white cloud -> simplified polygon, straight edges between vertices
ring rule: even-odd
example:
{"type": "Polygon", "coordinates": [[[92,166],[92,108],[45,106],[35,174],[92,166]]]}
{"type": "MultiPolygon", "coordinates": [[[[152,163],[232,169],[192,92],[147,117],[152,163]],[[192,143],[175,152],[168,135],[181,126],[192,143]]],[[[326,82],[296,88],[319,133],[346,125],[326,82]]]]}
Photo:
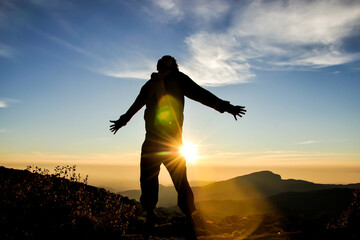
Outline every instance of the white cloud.
{"type": "Polygon", "coordinates": [[[118,78],[127,78],[146,79],[150,79],[150,73],[152,73],[152,71],[141,69],[143,70],[134,70],[130,69],[126,70],[120,67],[121,68],[113,69],[105,69],[99,72],[107,76],[118,78]]]}
{"type": "Polygon", "coordinates": [[[8,107],[10,103],[14,103],[19,102],[18,100],[9,98],[3,98],[5,99],[0,99],[0,108],[6,108],[8,107]]]}
{"type": "Polygon", "coordinates": [[[341,64],[354,61],[360,59],[360,53],[343,53],[336,51],[332,52],[330,51],[326,52],[326,51],[319,52],[315,50],[315,52],[312,52],[306,53],[302,55],[297,58],[294,58],[290,59],[287,63],[283,62],[276,63],[279,65],[305,66],[308,66],[316,68],[317,67],[324,67],[341,64]]]}
{"type": "Polygon", "coordinates": [[[203,25],[220,18],[227,14],[231,4],[227,1],[219,0],[199,0],[195,1],[191,0],[152,0],[152,7],[144,9],[148,14],[157,20],[161,22],[167,23],[171,23],[186,20],[190,20],[191,24],[196,25],[203,25]]]}
{"type": "Polygon", "coordinates": [[[233,83],[241,83],[245,82],[254,75],[250,70],[250,65],[245,61],[246,57],[240,53],[234,50],[238,47],[238,43],[233,41],[228,35],[220,35],[205,33],[200,33],[189,37],[185,40],[189,48],[189,53],[190,55],[181,67],[181,70],[188,74],[201,85],[215,86],[233,83]]]}
{"type": "Polygon", "coordinates": [[[193,7],[192,4],[187,4],[187,5],[191,11],[191,13],[195,15],[197,19],[206,23],[212,21],[219,19],[227,14],[230,8],[230,3],[226,1],[218,0],[200,0],[196,1],[191,1],[191,3],[195,3],[193,7]]]}
{"type": "Polygon", "coordinates": [[[166,14],[169,20],[170,19],[174,19],[178,20],[182,19],[184,13],[183,12],[180,8],[179,6],[180,2],[179,0],[157,0],[153,1],[153,4],[161,8],[166,14]]]}
{"type": "Polygon", "coordinates": [[[342,50],[342,43],[343,39],[352,35],[359,26],[360,18],[360,2],[336,1],[321,0],[315,1],[307,1],[274,1],[273,2],[255,1],[246,9],[241,16],[236,18],[234,26],[232,26],[232,33],[242,39],[251,38],[250,42],[254,43],[260,48],[256,50],[252,49],[256,53],[268,47],[279,47],[283,49],[283,54],[278,54],[264,51],[264,57],[273,57],[274,65],[282,65],[322,67],[346,63],[360,58],[360,53],[347,53],[342,50]],[[284,58],[282,61],[277,60],[278,56],[284,58]]]}
{"type": "Polygon", "coordinates": [[[311,1],[303,0],[301,1],[273,1],[269,2],[261,1],[253,1],[245,11],[235,19],[235,27],[239,32],[240,35],[247,35],[259,37],[268,41],[281,43],[296,44],[300,45],[305,44],[333,44],[340,40],[345,36],[351,35],[353,29],[358,23],[360,12],[359,2],[351,4],[346,1],[323,0],[311,1]]]}
{"type": "Polygon", "coordinates": [[[349,53],[344,51],[342,47],[344,38],[351,36],[360,25],[360,2],[338,1],[329,1],[325,0],[313,1],[264,1],[258,0],[243,8],[232,8],[234,18],[233,23],[220,33],[209,31],[204,31],[188,36],[185,41],[189,49],[189,55],[184,65],[185,69],[189,71],[192,76],[200,77],[200,83],[207,85],[217,85],[246,82],[255,75],[251,72],[252,68],[274,69],[285,68],[316,68],[342,64],[360,59],[360,53],[349,53]]]}
{"type": "Polygon", "coordinates": [[[7,107],[7,103],[3,100],[0,100],[0,108],[6,108],[7,107]]]}
{"type": "Polygon", "coordinates": [[[150,79],[151,73],[156,71],[156,64],[157,60],[151,60],[145,57],[141,57],[133,53],[132,59],[113,61],[116,63],[112,63],[110,67],[108,66],[104,67],[103,69],[99,69],[98,72],[107,76],[119,78],[129,78],[146,79],[150,79]],[[138,56],[136,59],[135,56],[138,56]]]}

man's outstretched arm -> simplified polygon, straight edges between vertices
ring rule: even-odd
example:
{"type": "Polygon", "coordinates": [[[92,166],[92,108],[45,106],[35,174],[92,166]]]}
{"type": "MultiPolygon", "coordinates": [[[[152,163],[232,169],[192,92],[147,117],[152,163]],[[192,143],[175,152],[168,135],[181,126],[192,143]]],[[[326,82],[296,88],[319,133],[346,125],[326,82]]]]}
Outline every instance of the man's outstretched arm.
{"type": "Polygon", "coordinates": [[[222,113],[227,112],[233,115],[235,119],[236,120],[237,120],[237,116],[242,117],[242,115],[244,115],[246,111],[244,106],[235,106],[231,104],[227,101],[225,101],[219,98],[207,90],[203,88],[197,84],[191,79],[188,76],[184,75],[184,79],[183,80],[185,84],[184,88],[185,94],[188,97],[205,105],[215,109],[216,110],[222,113]]]}
{"type": "Polygon", "coordinates": [[[126,125],[135,114],[144,106],[146,102],[145,101],[146,97],[145,92],[145,85],[144,85],[141,90],[139,94],[134,102],[125,114],[121,115],[119,119],[117,120],[110,120],[110,122],[114,124],[110,125],[110,131],[114,134],[122,127],[126,125]]]}

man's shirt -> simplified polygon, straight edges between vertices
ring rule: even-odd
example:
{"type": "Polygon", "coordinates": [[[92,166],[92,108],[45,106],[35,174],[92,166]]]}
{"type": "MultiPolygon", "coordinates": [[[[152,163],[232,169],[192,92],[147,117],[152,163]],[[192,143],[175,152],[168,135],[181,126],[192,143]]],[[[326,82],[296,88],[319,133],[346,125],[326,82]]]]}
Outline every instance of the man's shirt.
{"type": "Polygon", "coordinates": [[[193,100],[197,101],[222,113],[229,107],[230,103],[222,100],[197,84],[184,73],[177,71],[171,71],[163,73],[153,73],[150,80],[145,83],[135,101],[126,114],[127,119],[130,120],[133,115],[145,105],[147,106],[144,115],[146,130],[146,137],[169,142],[175,140],[181,141],[183,121],[184,117],[183,113],[184,109],[184,98],[185,96],[193,100]]]}

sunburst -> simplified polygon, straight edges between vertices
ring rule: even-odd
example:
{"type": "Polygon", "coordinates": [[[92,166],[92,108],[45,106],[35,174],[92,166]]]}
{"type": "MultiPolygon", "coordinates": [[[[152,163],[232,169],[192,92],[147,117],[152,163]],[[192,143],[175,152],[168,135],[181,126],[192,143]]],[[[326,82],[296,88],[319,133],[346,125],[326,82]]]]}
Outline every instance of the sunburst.
{"type": "Polygon", "coordinates": [[[182,145],[181,152],[182,154],[185,158],[187,162],[192,163],[196,163],[199,157],[198,154],[198,145],[196,145],[192,143],[188,142],[184,142],[183,147],[182,145]]]}

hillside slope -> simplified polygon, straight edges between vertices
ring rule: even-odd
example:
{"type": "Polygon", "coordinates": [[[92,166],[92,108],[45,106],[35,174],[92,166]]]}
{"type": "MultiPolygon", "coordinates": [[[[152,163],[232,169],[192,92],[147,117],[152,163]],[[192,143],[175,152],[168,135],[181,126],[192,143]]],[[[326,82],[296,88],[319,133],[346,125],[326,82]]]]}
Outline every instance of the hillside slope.
{"type": "MultiPolygon", "coordinates": [[[[139,203],[126,197],[78,182],[79,178],[69,178],[45,174],[11,169],[0,167],[0,239],[49,239],[81,239],[142,239],[141,234],[143,228],[144,216],[139,207],[139,203]]],[[[360,239],[360,194],[359,190],[341,188],[329,189],[304,192],[288,192],[257,199],[237,200],[209,200],[196,203],[199,211],[203,218],[203,224],[197,226],[202,240],[228,239],[360,239]]],[[[185,227],[185,217],[174,209],[157,208],[159,218],[155,227],[153,239],[182,239],[185,227]]],[[[64,168],[63,174],[70,168],[64,168]]]]}
{"type": "MultiPolygon", "coordinates": [[[[318,184],[302,180],[286,179],[282,179],[280,175],[267,171],[262,171],[246,175],[233,178],[228,180],[216,182],[198,187],[192,187],[195,196],[195,200],[198,202],[210,200],[247,200],[261,198],[287,192],[301,192],[339,188],[346,188],[353,189],[360,188],[360,183],[344,185],[334,184],[318,184]]],[[[159,193],[159,199],[158,206],[167,207],[176,205],[177,199],[177,195],[174,187],[170,186],[168,187],[160,186],[159,193]]],[[[139,189],[121,192],[120,194],[139,200],[141,194],[139,189]]]]}
{"type": "Polygon", "coordinates": [[[26,170],[17,170],[0,167],[0,239],[42,239],[52,237],[52,239],[71,238],[81,237],[80,239],[97,236],[102,238],[113,239],[118,238],[127,230],[129,222],[133,219],[136,202],[120,195],[76,181],[80,179],[79,175],[67,175],[70,172],[74,173],[75,166],[69,167],[59,168],[59,175],[49,175],[41,169],[33,170],[38,173],[32,173],[26,170]],[[65,176],[70,176],[67,180],[65,176]]]}

